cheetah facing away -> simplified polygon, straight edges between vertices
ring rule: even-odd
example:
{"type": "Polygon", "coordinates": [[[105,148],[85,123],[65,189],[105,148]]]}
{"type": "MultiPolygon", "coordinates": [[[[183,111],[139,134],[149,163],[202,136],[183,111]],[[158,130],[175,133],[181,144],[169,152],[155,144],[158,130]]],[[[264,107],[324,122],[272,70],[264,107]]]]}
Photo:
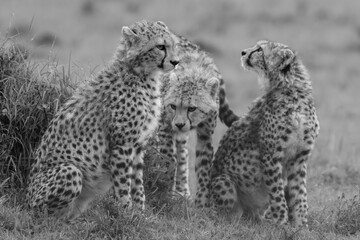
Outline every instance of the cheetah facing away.
{"type": "Polygon", "coordinates": [[[161,111],[161,83],[160,79],[162,74],[173,69],[178,64],[178,58],[175,53],[176,36],[172,34],[164,23],[142,21],[136,23],[129,27],[123,27],[121,41],[112,62],[90,82],[78,88],[74,95],[67,101],[51,122],[36,152],[36,161],[30,172],[27,193],[27,201],[31,207],[45,207],[48,211],[66,219],[74,219],[82,213],[93,199],[106,192],[112,187],[117,200],[123,207],[130,207],[134,201],[137,207],[144,209],[145,198],[143,184],[143,148],[149,138],[157,127],[161,111]]]}
{"type": "Polygon", "coordinates": [[[307,225],[307,213],[308,209],[306,185],[307,162],[313,149],[315,141],[319,131],[319,127],[312,95],[312,87],[307,71],[296,53],[283,44],[266,41],[260,41],[253,47],[242,51],[242,64],[245,69],[255,71],[259,76],[259,80],[264,90],[264,94],[255,101],[247,114],[238,121],[234,122],[222,139],[213,163],[211,175],[211,193],[212,199],[219,209],[243,212],[279,224],[284,224],[289,220],[296,227],[307,225]]]}

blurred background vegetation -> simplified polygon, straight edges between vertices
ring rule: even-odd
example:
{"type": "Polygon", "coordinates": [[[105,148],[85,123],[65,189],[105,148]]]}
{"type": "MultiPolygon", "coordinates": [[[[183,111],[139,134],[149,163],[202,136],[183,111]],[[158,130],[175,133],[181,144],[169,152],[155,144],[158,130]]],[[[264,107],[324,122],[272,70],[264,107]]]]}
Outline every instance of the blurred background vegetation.
{"type": "MultiPolygon", "coordinates": [[[[252,46],[257,40],[264,39],[285,43],[297,51],[310,72],[313,84],[315,100],[321,129],[312,159],[309,163],[308,178],[309,202],[313,227],[323,218],[324,206],[334,206],[340,198],[351,198],[359,193],[360,177],[360,93],[360,14],[360,2],[356,0],[339,1],[335,0],[256,0],[252,1],[238,0],[183,0],[179,1],[165,0],[77,0],[34,0],[30,1],[16,0],[0,0],[0,96],[0,142],[0,165],[2,173],[6,172],[6,177],[0,178],[0,188],[7,184],[25,181],[18,173],[20,166],[26,170],[33,149],[42,133],[41,129],[80,81],[84,81],[101,70],[111,58],[119,40],[121,27],[142,19],[162,20],[174,31],[194,41],[211,53],[226,82],[227,94],[231,107],[239,114],[246,112],[249,105],[260,93],[254,73],[244,71],[240,65],[240,54],[242,49],[252,46]],[[4,164],[1,160],[8,156],[12,158],[4,164]],[[11,130],[13,134],[11,139],[7,138],[11,130]],[[10,176],[13,181],[4,182],[10,176]]],[[[216,147],[225,130],[225,126],[219,123],[214,142],[216,147]]],[[[348,207],[340,220],[350,216],[350,223],[353,219],[349,213],[356,211],[348,207]]],[[[192,167],[191,181],[194,192],[194,175],[192,167]]],[[[191,167],[194,159],[194,152],[191,148],[191,167]]]]}

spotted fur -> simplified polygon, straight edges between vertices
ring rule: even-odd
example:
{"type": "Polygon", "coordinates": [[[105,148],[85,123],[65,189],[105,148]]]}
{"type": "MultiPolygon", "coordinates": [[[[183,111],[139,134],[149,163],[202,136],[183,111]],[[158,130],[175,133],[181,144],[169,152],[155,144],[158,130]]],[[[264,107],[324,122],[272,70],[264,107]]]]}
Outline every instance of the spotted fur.
{"type": "Polygon", "coordinates": [[[307,225],[307,213],[308,209],[306,185],[307,162],[314,147],[315,140],[319,132],[319,123],[317,119],[312,93],[312,88],[308,73],[301,61],[295,52],[283,44],[266,41],[260,41],[253,47],[242,51],[242,64],[244,68],[257,73],[264,91],[263,95],[256,100],[246,115],[238,121],[233,123],[224,136],[216,153],[212,168],[211,181],[211,194],[213,201],[219,209],[224,209],[231,212],[238,210],[243,211],[278,224],[283,224],[290,220],[293,225],[297,227],[307,225]]]}
{"type": "MultiPolygon", "coordinates": [[[[233,111],[230,107],[226,95],[226,91],[225,82],[220,73],[217,67],[210,56],[206,55],[208,56],[207,62],[213,62],[209,63],[212,67],[214,74],[218,79],[220,83],[219,86],[219,109],[218,114],[220,119],[227,127],[231,126],[233,122],[239,120],[239,117],[233,111]]],[[[188,54],[197,54],[201,55],[205,53],[199,46],[187,39],[181,36],[178,36],[179,40],[178,47],[178,53],[181,59],[181,56],[185,57],[188,54]]]]}
{"type": "Polygon", "coordinates": [[[74,95],[69,99],[59,111],[51,122],[36,152],[36,161],[31,170],[27,192],[27,200],[30,206],[45,208],[51,213],[55,213],[61,217],[68,219],[76,218],[85,210],[90,202],[98,196],[107,192],[111,187],[114,191],[115,197],[122,206],[129,208],[132,204],[131,198],[140,209],[144,209],[145,198],[143,184],[143,148],[149,138],[157,127],[161,111],[160,80],[162,74],[171,70],[178,64],[178,58],[175,53],[175,47],[177,39],[162,22],[152,22],[142,21],[122,29],[122,39],[112,62],[90,82],[78,88],[74,95]]]}
{"type": "Polygon", "coordinates": [[[217,115],[228,127],[239,117],[230,109],[226,98],[224,81],[215,64],[212,58],[195,44],[183,37],[179,36],[179,41],[178,50],[180,59],[180,63],[175,70],[173,74],[164,74],[164,117],[160,127],[159,136],[162,140],[159,147],[161,152],[168,156],[172,163],[168,175],[170,182],[174,182],[172,190],[184,196],[190,196],[188,180],[189,176],[189,164],[187,144],[190,131],[195,130],[197,138],[195,170],[197,178],[196,185],[197,190],[195,200],[196,206],[203,207],[209,205],[209,198],[210,164],[213,157],[213,148],[212,137],[217,121],[217,115]],[[212,92],[209,86],[213,86],[212,92]]]}
{"type": "MultiPolygon", "coordinates": [[[[188,163],[188,154],[187,143],[190,131],[195,130],[198,137],[197,150],[202,152],[197,152],[196,170],[208,175],[210,168],[206,168],[209,164],[208,160],[212,158],[213,152],[211,137],[216,124],[219,106],[218,102],[219,88],[220,83],[217,76],[218,75],[213,62],[204,52],[200,53],[188,53],[182,57],[179,66],[172,72],[164,75],[164,81],[163,96],[164,106],[163,115],[158,135],[161,143],[159,147],[160,151],[171,159],[172,163],[169,169],[171,170],[168,174],[169,180],[172,184],[174,191],[184,196],[190,196],[188,180],[189,174],[188,163]],[[199,166],[199,161],[206,161],[203,167],[199,166]]],[[[209,182],[209,176],[204,179],[202,174],[198,178],[201,183],[206,181],[209,182]]],[[[200,188],[205,186],[201,184],[200,188]]]]}

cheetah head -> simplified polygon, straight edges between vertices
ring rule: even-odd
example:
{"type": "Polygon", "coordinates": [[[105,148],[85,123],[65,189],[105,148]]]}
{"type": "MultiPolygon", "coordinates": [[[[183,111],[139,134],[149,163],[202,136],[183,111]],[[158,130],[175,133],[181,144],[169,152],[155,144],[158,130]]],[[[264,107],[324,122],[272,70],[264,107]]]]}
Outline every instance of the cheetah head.
{"type": "Polygon", "coordinates": [[[151,73],[155,70],[159,70],[165,72],[172,70],[179,62],[176,52],[176,47],[178,39],[168,28],[162,21],[152,22],[145,21],[136,22],[136,23],[130,26],[124,26],[122,29],[122,37],[116,54],[116,58],[127,61],[135,61],[142,62],[141,67],[145,67],[145,72],[151,73]]]}
{"type": "Polygon", "coordinates": [[[219,86],[219,80],[214,77],[206,78],[206,74],[204,72],[205,78],[201,78],[200,72],[195,70],[193,71],[183,72],[180,74],[173,71],[169,76],[169,87],[164,97],[164,106],[165,110],[164,112],[167,122],[171,122],[171,128],[178,133],[183,133],[196,128],[198,124],[206,119],[211,111],[218,111],[217,99],[219,86]]]}
{"type": "MultiPolygon", "coordinates": [[[[278,75],[287,73],[290,69],[291,64],[295,61],[296,55],[289,47],[283,44],[262,40],[258,41],[256,45],[250,48],[243,50],[241,54],[242,55],[241,60],[243,68],[247,70],[251,70],[256,72],[259,76],[261,81],[262,80],[268,79],[278,75]]],[[[266,89],[270,83],[266,81],[262,83],[266,89]]]]}

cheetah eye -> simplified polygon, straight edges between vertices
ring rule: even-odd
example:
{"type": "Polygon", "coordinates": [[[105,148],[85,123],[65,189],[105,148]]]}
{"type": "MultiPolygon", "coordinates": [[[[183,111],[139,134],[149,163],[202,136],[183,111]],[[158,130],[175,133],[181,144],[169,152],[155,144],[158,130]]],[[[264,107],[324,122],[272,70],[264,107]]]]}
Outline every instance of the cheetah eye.
{"type": "Polygon", "coordinates": [[[168,105],[172,108],[170,109],[176,110],[176,106],[173,104],[168,105]]]}
{"type": "Polygon", "coordinates": [[[156,49],[157,47],[158,49],[163,51],[164,49],[165,51],[165,45],[156,45],[156,49]]]}
{"type": "Polygon", "coordinates": [[[262,50],[262,49],[259,45],[258,49],[257,49],[253,52],[261,52],[262,50]]]}
{"type": "Polygon", "coordinates": [[[189,107],[188,110],[188,112],[193,112],[198,108],[194,107],[189,107]]]}

